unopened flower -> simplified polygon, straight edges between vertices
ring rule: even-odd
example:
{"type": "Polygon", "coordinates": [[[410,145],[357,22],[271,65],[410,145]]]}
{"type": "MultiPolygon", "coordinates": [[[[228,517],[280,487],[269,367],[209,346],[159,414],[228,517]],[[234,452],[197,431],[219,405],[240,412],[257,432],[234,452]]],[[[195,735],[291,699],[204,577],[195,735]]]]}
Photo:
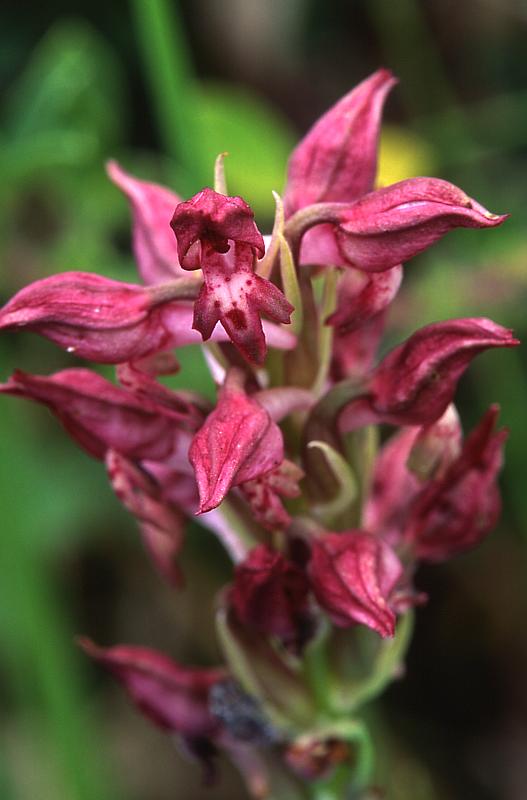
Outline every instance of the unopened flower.
{"type": "Polygon", "coordinates": [[[432,178],[413,178],[372,192],[348,207],[336,212],[336,236],[339,250],[346,263],[366,271],[382,271],[393,267],[414,257],[429,247],[448,232],[457,228],[490,228],[501,224],[508,216],[492,214],[457,187],[443,180],[432,178]]]}
{"type": "Polygon", "coordinates": [[[103,459],[108,449],[114,449],[128,458],[161,460],[166,458],[175,450],[178,430],[174,420],[155,405],[137,397],[88,369],[74,368],[58,372],[50,376],[39,376],[18,371],[5,383],[0,385],[0,393],[29,398],[45,405],[53,412],[80,446],[96,458],[103,459]]]}
{"type": "Polygon", "coordinates": [[[429,482],[415,500],[410,510],[404,538],[411,546],[417,558],[429,561],[442,561],[479,543],[495,527],[501,507],[500,496],[496,480],[502,464],[502,449],[507,436],[507,430],[495,430],[499,408],[495,406],[490,408],[478,425],[467,438],[460,454],[450,465],[443,476],[429,482]]]}
{"type": "Polygon", "coordinates": [[[236,567],[233,584],[230,591],[229,598],[237,617],[241,623],[268,636],[275,636],[287,645],[300,645],[309,627],[308,600],[310,588],[308,578],[301,569],[283,555],[264,545],[260,545],[252,550],[244,561],[236,567]]]}
{"type": "Polygon", "coordinates": [[[511,331],[485,318],[467,318],[431,324],[419,330],[387,355],[372,374],[365,394],[350,402],[341,415],[339,423],[343,431],[349,431],[371,422],[385,422],[397,425],[429,425],[439,418],[452,400],[458,380],[476,355],[490,348],[516,346],[519,342],[513,336],[511,331]]]}
{"type": "Polygon", "coordinates": [[[184,520],[180,511],[164,497],[163,487],[144,471],[114,450],[109,450],[106,455],[106,467],[112,488],[127,510],[137,518],[145,545],[160,573],[170,582],[177,585],[181,580],[177,559],[183,543],[184,520]]]}
{"type": "Polygon", "coordinates": [[[176,205],[181,202],[181,198],[165,187],[138,179],[123,170],[117,162],[111,160],[107,166],[107,172],[112,181],[122,190],[129,200],[133,211],[133,249],[140,276],[146,285],[162,283],[185,275],[180,265],[178,258],[177,244],[170,228],[170,222],[176,205]]]}
{"type": "MultiPolygon", "coordinates": [[[[381,116],[385,98],[397,81],[389,71],[381,69],[366,79],[340,100],[319,119],[294,150],[289,162],[287,185],[284,198],[285,213],[288,217],[300,210],[315,203],[339,202],[350,203],[373,189],[377,165],[377,156],[381,116]]],[[[334,228],[330,225],[319,225],[307,232],[302,239],[301,263],[328,264],[341,264],[342,258],[337,246],[334,228]]]]}
{"type": "Polygon", "coordinates": [[[383,637],[394,635],[396,615],[390,606],[390,596],[402,573],[402,567],[397,557],[390,547],[380,539],[366,532],[355,530],[338,533],[327,533],[313,540],[310,573],[312,588],[320,605],[329,615],[334,624],[344,627],[359,623],[363,624],[377,631],[383,637]]]}
{"type": "Polygon", "coordinates": [[[146,648],[129,645],[119,645],[108,648],[100,647],[87,638],[80,638],[79,643],[85,652],[113,674],[124,687],[133,703],[157,726],[170,733],[180,735],[191,746],[199,747],[199,743],[205,740],[213,740],[220,732],[220,723],[209,711],[209,698],[212,688],[227,677],[224,670],[183,667],[162,653],[146,648]]]}
{"type": "Polygon", "coordinates": [[[276,468],[284,460],[283,439],[280,429],[271,419],[268,413],[253,399],[245,393],[240,373],[233,369],[228,376],[219,396],[217,406],[194,437],[188,454],[195,471],[200,495],[199,513],[211,510],[221,503],[231,487],[259,477],[276,468]]]}
{"type": "Polygon", "coordinates": [[[380,120],[385,97],[397,81],[388,70],[380,69],[362,82],[330,108],[315,124],[294,150],[289,162],[285,207],[288,215],[308,205],[329,201],[350,201],[369,191],[372,187],[375,178],[380,120]]]}
{"type": "Polygon", "coordinates": [[[175,283],[165,292],[112,280],[92,273],[66,272],[36,281],[18,292],[0,311],[0,330],[29,330],[42,335],[69,352],[100,363],[116,363],[141,358],[172,347],[189,343],[185,328],[189,324],[188,304],[181,301],[198,293],[183,278],[184,290],[180,293],[175,283]]]}

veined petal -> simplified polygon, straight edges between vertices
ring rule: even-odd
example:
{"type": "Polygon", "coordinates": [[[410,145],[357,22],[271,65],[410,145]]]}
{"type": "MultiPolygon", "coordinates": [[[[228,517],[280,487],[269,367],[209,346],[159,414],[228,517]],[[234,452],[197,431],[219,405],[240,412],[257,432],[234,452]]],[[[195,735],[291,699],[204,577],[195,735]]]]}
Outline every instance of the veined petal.
{"type": "Polygon", "coordinates": [[[436,421],[444,412],[452,399],[459,379],[474,357],[485,350],[496,347],[511,347],[520,344],[511,331],[486,318],[468,318],[435,323],[424,327],[388,354],[373,373],[366,394],[351,402],[342,412],[339,422],[342,431],[347,432],[370,422],[385,422],[397,425],[428,425],[436,421]]]}
{"type": "Polygon", "coordinates": [[[377,156],[380,121],[385,98],[396,81],[389,71],[381,69],[362,82],[338,102],[318,120],[294,151],[289,162],[288,179],[284,202],[287,217],[302,207],[315,203],[331,201],[352,202],[373,188],[377,164],[377,156]]]}
{"type": "Polygon", "coordinates": [[[219,732],[220,726],[209,710],[209,695],[213,686],[226,678],[226,673],[219,669],[188,668],[182,666],[158,651],[131,645],[119,645],[108,648],[100,647],[87,638],[80,638],[78,642],[86,653],[111,672],[124,687],[132,701],[155,725],[169,732],[193,738],[211,737],[219,732]]]}
{"type": "Polygon", "coordinates": [[[181,202],[181,198],[166,188],[156,184],[140,180],[127,173],[114,161],[110,161],[107,166],[107,172],[112,181],[124,192],[131,204],[133,215],[133,248],[141,278],[147,284],[158,284],[185,275],[178,261],[177,245],[170,227],[170,222],[176,206],[181,202]]]}
{"type": "Polygon", "coordinates": [[[480,542],[495,526],[501,509],[500,495],[497,484],[497,477],[502,465],[503,446],[508,434],[507,430],[495,430],[499,410],[497,406],[492,406],[466,440],[460,455],[451,464],[442,477],[429,481],[412,505],[404,535],[405,540],[412,548],[417,558],[428,561],[439,562],[471,548],[480,542]]]}
{"type": "Polygon", "coordinates": [[[358,623],[363,624],[375,630],[383,637],[394,636],[396,616],[390,605],[390,595],[402,575],[402,567],[395,553],[382,540],[362,531],[355,530],[339,533],[327,533],[313,540],[310,567],[311,584],[319,603],[336,625],[345,627],[358,623]]]}
{"type": "Polygon", "coordinates": [[[280,429],[271,419],[268,413],[254,400],[247,396],[239,384],[237,375],[231,370],[221,391],[216,409],[208,416],[204,424],[195,436],[189,451],[189,457],[195,471],[200,495],[199,513],[211,510],[221,503],[231,487],[258,477],[276,468],[283,461],[283,441],[280,429]]]}
{"type": "Polygon", "coordinates": [[[342,208],[336,228],[336,235],[340,252],[350,265],[366,271],[384,271],[412,258],[429,247],[448,232],[456,228],[490,228],[501,224],[508,216],[493,214],[465,194],[461,189],[443,180],[422,177],[409,179],[372,192],[350,206],[342,208]]]}
{"type": "Polygon", "coordinates": [[[69,352],[100,363],[115,363],[140,359],[181,343],[174,331],[174,318],[181,316],[183,321],[190,322],[183,303],[176,300],[159,301],[152,290],[141,286],[113,280],[92,273],[66,272],[38,280],[19,291],[0,311],[0,330],[29,330],[43,336],[69,352]]]}
{"type": "Polygon", "coordinates": [[[110,482],[117,496],[128,511],[137,518],[145,546],[158,570],[171,583],[177,585],[181,584],[181,575],[176,561],[183,543],[184,521],[182,514],[164,500],[162,494],[162,488],[144,471],[115,451],[111,450],[107,452],[105,461],[110,482]]]}
{"type": "Polygon", "coordinates": [[[141,400],[88,369],[75,368],[61,371],[49,376],[42,376],[16,371],[6,383],[0,385],[0,393],[29,398],[46,405],[58,418],[75,441],[93,457],[103,459],[107,450],[112,448],[131,459],[145,459],[162,460],[168,457],[175,448],[178,431],[173,419],[163,414],[161,409],[150,402],[141,400]]]}
{"type": "Polygon", "coordinates": [[[163,413],[172,418],[177,422],[183,424],[190,430],[194,431],[202,424],[205,412],[209,404],[198,395],[188,392],[172,390],[157,381],[154,376],[144,371],[135,364],[126,362],[117,366],[117,377],[121,385],[141,399],[157,404],[163,408],[163,413]]]}

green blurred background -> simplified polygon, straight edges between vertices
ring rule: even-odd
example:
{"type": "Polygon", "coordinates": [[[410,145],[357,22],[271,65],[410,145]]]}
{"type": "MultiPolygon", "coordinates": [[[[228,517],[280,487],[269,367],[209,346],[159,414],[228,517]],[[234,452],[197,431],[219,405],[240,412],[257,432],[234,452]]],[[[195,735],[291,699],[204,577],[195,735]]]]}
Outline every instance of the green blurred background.
{"type": "MultiPolygon", "coordinates": [[[[104,160],[114,156],[133,173],[165,183],[187,196],[210,181],[214,156],[226,149],[229,191],[242,194],[253,205],[261,228],[270,228],[273,207],[270,189],[282,189],[286,159],[294,143],[323,110],[379,65],[392,68],[402,81],[387,104],[380,179],[385,183],[412,175],[431,174],[451,179],[494,212],[511,212],[512,218],[496,232],[456,232],[408,266],[404,287],[391,316],[388,338],[392,343],[432,319],[485,314],[527,336],[524,308],[527,297],[525,214],[527,203],[527,8],[521,0],[420,1],[416,0],[222,0],[16,3],[3,0],[0,31],[0,302],[31,280],[65,269],[78,269],[134,281],[127,203],[105,177],[104,160]]],[[[148,726],[128,705],[118,689],[80,656],[72,640],[76,633],[88,634],[105,644],[124,641],[161,647],[179,658],[207,665],[219,658],[212,625],[212,597],[228,576],[227,560],[209,533],[192,525],[183,557],[188,586],[176,596],[158,581],[142,551],[134,525],[111,494],[101,466],[77,450],[43,409],[2,397],[0,404],[0,491],[2,514],[0,601],[1,656],[0,797],[4,800],[218,800],[245,796],[237,777],[223,764],[220,784],[205,791],[198,770],[183,763],[169,740],[148,726]]],[[[503,477],[504,511],[500,527],[478,551],[418,574],[418,586],[431,594],[428,606],[420,611],[406,675],[370,713],[380,739],[379,776],[386,781],[388,800],[525,800],[527,777],[527,640],[524,632],[527,505],[525,478],[527,379],[524,350],[480,356],[462,382],[458,396],[464,424],[468,429],[491,402],[499,401],[511,433],[503,477]]],[[[30,334],[0,338],[0,379],[17,367],[46,373],[80,363],[30,334]]],[[[183,383],[208,387],[196,351],[184,353],[183,383]]]]}

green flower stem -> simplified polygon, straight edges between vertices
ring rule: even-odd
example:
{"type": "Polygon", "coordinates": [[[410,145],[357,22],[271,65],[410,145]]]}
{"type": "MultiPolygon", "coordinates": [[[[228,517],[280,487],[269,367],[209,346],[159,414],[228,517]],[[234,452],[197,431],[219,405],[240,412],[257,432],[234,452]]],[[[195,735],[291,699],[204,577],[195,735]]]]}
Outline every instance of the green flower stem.
{"type": "Polygon", "coordinates": [[[331,685],[331,700],[332,708],[339,710],[341,714],[349,714],[354,713],[365,704],[378,696],[394,678],[398,667],[402,663],[411,640],[414,615],[412,611],[408,611],[399,619],[394,638],[383,640],[370,666],[368,675],[362,679],[353,681],[345,673],[335,678],[331,685]]]}
{"type": "Polygon", "coordinates": [[[323,623],[323,626],[315,639],[308,644],[304,652],[303,667],[306,681],[311,691],[317,709],[323,718],[331,716],[331,699],[328,689],[330,680],[326,646],[330,630],[328,623],[323,623]]]}
{"type": "Polygon", "coordinates": [[[226,521],[227,521],[232,532],[232,538],[228,539],[224,536],[217,534],[229,555],[234,558],[242,556],[258,544],[258,540],[245,523],[241,516],[238,512],[232,499],[224,499],[219,510],[226,521]]]}
{"type": "Polygon", "coordinates": [[[324,390],[331,364],[331,358],[333,338],[333,327],[327,324],[326,320],[335,309],[336,301],[338,273],[336,269],[330,269],[327,274],[324,284],[324,288],[320,316],[320,323],[318,348],[319,352],[319,368],[312,389],[315,395],[319,395],[324,390]]]}
{"type": "Polygon", "coordinates": [[[371,780],[374,767],[374,749],[368,729],[363,722],[356,720],[345,720],[332,723],[326,732],[327,736],[337,736],[356,748],[352,764],[348,765],[344,764],[337,768],[329,778],[318,781],[312,785],[312,800],[347,800],[350,789],[362,789],[367,787],[371,780]]]}
{"type": "Polygon", "coordinates": [[[357,477],[358,488],[357,517],[355,524],[360,527],[365,503],[370,491],[374,467],[378,449],[379,431],[377,426],[369,425],[352,433],[345,437],[345,448],[351,468],[357,477]]]}
{"type": "Polygon", "coordinates": [[[229,155],[227,152],[221,152],[216,159],[214,169],[214,190],[218,193],[222,194],[226,196],[228,195],[226,176],[224,162],[225,157],[229,155]]]}
{"type": "Polygon", "coordinates": [[[147,290],[150,297],[152,305],[156,305],[175,300],[192,300],[196,299],[203,284],[203,281],[201,277],[192,276],[187,278],[177,278],[172,281],[151,286],[147,290]]]}
{"type": "Polygon", "coordinates": [[[336,787],[334,779],[313,785],[311,796],[312,800],[344,800],[344,796],[342,793],[340,783],[336,787]]]}
{"type": "Polygon", "coordinates": [[[358,746],[357,759],[354,772],[353,784],[358,788],[362,788],[366,786],[370,780],[373,772],[375,758],[373,744],[367,727],[362,723],[357,722],[355,730],[347,740],[354,743],[358,746]]]}

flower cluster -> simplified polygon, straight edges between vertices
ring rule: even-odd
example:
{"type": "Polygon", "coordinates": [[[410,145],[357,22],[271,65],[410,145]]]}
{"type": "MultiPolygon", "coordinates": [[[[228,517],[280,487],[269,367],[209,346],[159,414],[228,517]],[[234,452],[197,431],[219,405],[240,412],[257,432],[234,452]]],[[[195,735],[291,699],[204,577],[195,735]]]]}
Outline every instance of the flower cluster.
{"type": "Polygon", "coordinates": [[[129,200],[133,216],[133,243],[142,285],[127,284],[92,274],[68,272],[39,280],[18,292],[0,311],[0,330],[33,330],[77,357],[116,366],[117,384],[82,366],[44,376],[18,371],[0,387],[1,393],[26,397],[47,406],[81,447],[105,463],[114,493],[137,519],[147,549],[160,573],[175,585],[181,579],[176,559],[184,541],[184,517],[196,514],[220,538],[234,562],[232,582],[219,599],[218,629],[227,667],[191,670],[154,651],[128,646],[102,648],[82,639],[84,649],[118,678],[141,710],[159,726],[179,736],[187,750],[208,762],[217,748],[227,751],[245,775],[250,792],[263,798],[273,780],[270,753],[299,781],[310,781],[347,763],[352,781],[360,747],[350,719],[381,662],[394,674],[403,650],[396,646],[412,607],[426,600],[413,584],[419,562],[440,562],[476,545],[494,527],[500,508],[497,480],[506,432],[497,428],[498,409],[492,406],[472,432],[464,438],[453,400],[457,383],[474,357],[485,350],[518,345],[510,331],[486,318],[456,319],[424,326],[379,361],[377,355],[387,310],[400,288],[405,263],[457,227],[493,228],[507,218],[489,212],[456,186],[436,178],[414,178],[383,188],[374,187],[380,122],[384,100],[396,81],[388,71],[379,70],[337,103],[313,127],[291,155],[284,199],[277,196],[273,235],[264,239],[245,200],[226,195],[222,159],[216,163],[216,183],[185,202],[163,187],[134,178],[113,162],[108,174],[129,200]],[[216,407],[194,392],[171,390],[159,379],[179,369],[173,350],[199,341],[218,389],[216,407]],[[346,690],[346,671],[331,668],[332,638],[339,632],[353,649],[359,636],[370,636],[366,676],[352,692],[346,690]],[[323,715],[308,673],[313,654],[326,658],[327,696],[323,715]],[[397,428],[379,448],[377,438],[380,423],[397,428]]]}

